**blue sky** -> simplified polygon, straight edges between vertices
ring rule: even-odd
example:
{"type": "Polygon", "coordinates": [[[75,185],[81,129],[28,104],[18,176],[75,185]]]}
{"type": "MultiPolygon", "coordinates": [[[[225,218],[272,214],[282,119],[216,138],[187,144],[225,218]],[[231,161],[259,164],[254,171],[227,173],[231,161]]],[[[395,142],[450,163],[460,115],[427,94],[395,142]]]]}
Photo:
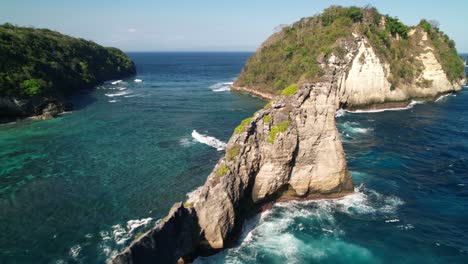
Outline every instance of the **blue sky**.
{"type": "Polygon", "coordinates": [[[275,27],[281,24],[289,24],[303,17],[314,15],[330,5],[352,5],[363,6],[370,4],[378,8],[381,13],[399,17],[403,22],[414,25],[422,18],[434,19],[440,22],[440,28],[456,41],[459,52],[468,52],[468,30],[464,29],[467,25],[468,0],[428,0],[424,1],[406,0],[344,0],[340,1],[322,0],[237,0],[233,1],[197,0],[135,0],[131,1],[111,0],[0,0],[0,23],[8,22],[19,25],[50,28],[72,36],[89,39],[106,46],[114,46],[127,51],[253,51],[270,35],[275,27]]]}

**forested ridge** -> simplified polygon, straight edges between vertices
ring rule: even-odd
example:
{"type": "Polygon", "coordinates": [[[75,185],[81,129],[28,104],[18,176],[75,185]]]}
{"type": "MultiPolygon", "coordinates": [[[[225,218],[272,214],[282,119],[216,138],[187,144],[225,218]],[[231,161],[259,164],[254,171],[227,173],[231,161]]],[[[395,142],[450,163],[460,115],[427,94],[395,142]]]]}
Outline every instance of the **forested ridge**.
{"type": "Polygon", "coordinates": [[[135,74],[135,65],[127,55],[117,48],[105,48],[91,41],[72,37],[50,30],[15,26],[10,24],[2,24],[0,28],[0,96],[6,97],[25,98],[41,96],[66,96],[77,90],[91,87],[103,81],[125,77],[135,74]]]}

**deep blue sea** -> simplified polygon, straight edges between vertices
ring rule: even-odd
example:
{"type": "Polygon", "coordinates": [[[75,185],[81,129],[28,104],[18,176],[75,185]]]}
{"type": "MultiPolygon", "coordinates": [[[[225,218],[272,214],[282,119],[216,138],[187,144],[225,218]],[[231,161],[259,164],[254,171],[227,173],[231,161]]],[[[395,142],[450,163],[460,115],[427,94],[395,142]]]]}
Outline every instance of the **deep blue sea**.
{"type": "MultiPolygon", "coordinates": [[[[0,263],[103,263],[164,216],[174,202],[183,200],[186,193],[201,185],[223,152],[219,147],[228,140],[235,126],[267,102],[247,95],[229,91],[228,86],[236,77],[251,53],[130,53],[137,66],[138,76],[114,84],[106,83],[91,92],[73,96],[75,110],[56,119],[44,121],[27,120],[0,126],[0,263]]],[[[337,120],[350,168],[356,187],[356,193],[341,199],[280,203],[248,222],[237,246],[210,257],[197,259],[196,263],[468,263],[468,104],[468,88],[454,95],[447,96],[435,102],[415,104],[407,110],[376,113],[341,113],[337,120]]]]}

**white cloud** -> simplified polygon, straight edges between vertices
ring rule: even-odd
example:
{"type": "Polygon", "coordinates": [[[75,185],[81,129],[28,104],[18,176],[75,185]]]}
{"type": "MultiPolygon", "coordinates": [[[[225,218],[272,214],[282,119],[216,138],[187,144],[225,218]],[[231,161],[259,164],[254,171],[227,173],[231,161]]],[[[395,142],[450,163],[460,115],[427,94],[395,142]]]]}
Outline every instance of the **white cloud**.
{"type": "Polygon", "coordinates": [[[128,28],[127,32],[128,31],[130,33],[135,33],[137,30],[134,28],[128,28]]]}

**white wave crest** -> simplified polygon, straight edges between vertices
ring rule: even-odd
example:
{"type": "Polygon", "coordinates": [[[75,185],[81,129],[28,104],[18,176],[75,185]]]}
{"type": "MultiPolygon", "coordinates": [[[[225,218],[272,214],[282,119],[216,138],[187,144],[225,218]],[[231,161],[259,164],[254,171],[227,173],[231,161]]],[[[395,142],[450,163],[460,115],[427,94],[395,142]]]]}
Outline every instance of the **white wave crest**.
{"type": "Polygon", "coordinates": [[[185,138],[183,138],[179,140],[179,144],[183,147],[189,147],[196,143],[193,138],[183,137],[185,138]]]}
{"type": "Polygon", "coordinates": [[[191,135],[195,140],[199,142],[207,145],[217,149],[219,151],[224,150],[226,147],[226,143],[223,142],[213,137],[205,135],[199,133],[195,130],[193,130],[191,135]]]}
{"type": "Polygon", "coordinates": [[[135,79],[134,82],[139,83],[143,81],[144,80],[139,79],[135,79]]]}
{"type": "Polygon", "coordinates": [[[345,111],[349,113],[378,113],[388,111],[398,111],[407,110],[412,108],[417,104],[421,104],[425,102],[412,100],[406,107],[387,108],[379,109],[361,110],[353,110],[355,111],[345,110],[345,111]]]}
{"type": "Polygon", "coordinates": [[[224,252],[209,258],[200,258],[194,263],[244,263],[255,262],[258,252],[263,252],[273,258],[282,259],[286,263],[308,263],[313,262],[321,263],[330,258],[337,259],[341,263],[352,263],[354,259],[359,259],[366,263],[375,263],[379,260],[366,248],[343,239],[345,233],[342,229],[342,224],[334,217],[344,214],[352,218],[384,220],[382,219],[394,219],[394,212],[390,212],[384,207],[392,204],[394,211],[399,206],[393,202],[399,198],[391,196],[385,196],[361,186],[355,189],[355,193],[345,197],[337,199],[318,200],[303,202],[294,201],[275,204],[272,209],[263,213],[247,222],[242,233],[242,243],[237,247],[229,249],[224,252]]]}
{"type": "Polygon", "coordinates": [[[130,240],[135,238],[137,229],[138,230],[142,231],[141,228],[150,224],[154,222],[152,218],[142,218],[144,219],[131,220],[127,221],[126,225],[121,225],[119,224],[112,226],[111,230],[101,231],[99,234],[102,240],[99,246],[103,252],[108,258],[109,260],[118,254],[118,253],[130,240]]]}
{"type": "Polygon", "coordinates": [[[71,247],[69,251],[69,255],[73,258],[75,259],[79,257],[80,254],[82,249],[80,245],[76,245],[72,247],[71,247]]]}
{"type": "Polygon", "coordinates": [[[116,97],[126,95],[130,93],[129,91],[121,91],[123,92],[111,93],[106,93],[105,96],[110,97],[116,97]]]}
{"type": "Polygon", "coordinates": [[[122,83],[122,80],[115,80],[117,81],[112,81],[111,84],[114,85],[121,83],[122,83]]]}
{"type": "Polygon", "coordinates": [[[338,126],[342,132],[343,133],[348,137],[352,137],[348,134],[354,135],[359,134],[365,134],[372,130],[372,128],[366,128],[358,127],[359,123],[355,122],[348,122],[348,121],[341,124],[339,122],[338,126]]]}
{"type": "Polygon", "coordinates": [[[107,101],[110,103],[115,103],[120,101],[114,99],[112,100],[107,101]]]}
{"type": "Polygon", "coordinates": [[[440,101],[450,96],[457,96],[455,94],[449,93],[450,94],[446,94],[441,96],[434,101],[436,102],[440,101]]]}
{"type": "Polygon", "coordinates": [[[232,87],[233,82],[224,82],[222,83],[218,83],[211,86],[210,85],[210,90],[211,88],[213,92],[220,92],[227,91],[231,90],[231,85],[232,87]]]}
{"type": "Polygon", "coordinates": [[[340,108],[340,109],[337,110],[335,116],[338,117],[344,116],[346,112],[345,110],[340,108]]]}

